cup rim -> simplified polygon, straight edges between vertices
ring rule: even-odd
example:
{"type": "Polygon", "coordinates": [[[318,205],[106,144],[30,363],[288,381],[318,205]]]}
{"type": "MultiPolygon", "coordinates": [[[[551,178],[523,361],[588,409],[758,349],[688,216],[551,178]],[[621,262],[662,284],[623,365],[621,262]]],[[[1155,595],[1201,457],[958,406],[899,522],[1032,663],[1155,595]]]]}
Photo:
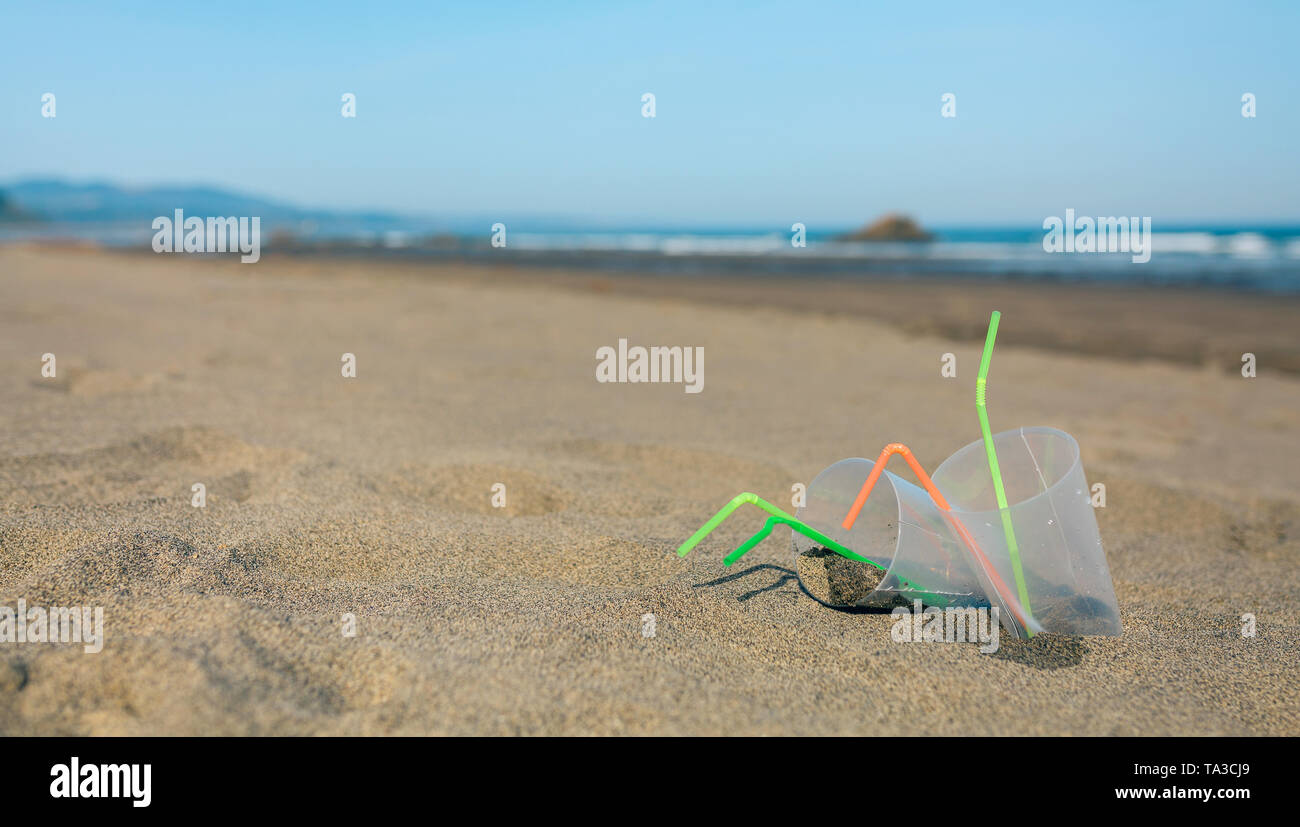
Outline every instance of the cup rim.
{"type": "MultiPolygon", "coordinates": [[[[1009,509],[1016,509],[1034,502],[1038,499],[1049,495],[1068,479],[1081,464],[1081,454],[1078,442],[1072,435],[1060,429],[1049,426],[1021,426],[993,434],[995,444],[1001,436],[1016,434],[1023,435],[1028,433],[1045,434],[1062,439],[1072,452],[1072,458],[1066,469],[1034,496],[1007,504],[1009,509]]],[[[934,483],[949,501],[950,508],[954,514],[971,515],[998,514],[999,508],[975,510],[959,507],[944,489],[942,478],[947,467],[968,451],[984,452],[984,441],[980,439],[967,444],[952,454],[937,467],[931,476],[934,483]]]]}

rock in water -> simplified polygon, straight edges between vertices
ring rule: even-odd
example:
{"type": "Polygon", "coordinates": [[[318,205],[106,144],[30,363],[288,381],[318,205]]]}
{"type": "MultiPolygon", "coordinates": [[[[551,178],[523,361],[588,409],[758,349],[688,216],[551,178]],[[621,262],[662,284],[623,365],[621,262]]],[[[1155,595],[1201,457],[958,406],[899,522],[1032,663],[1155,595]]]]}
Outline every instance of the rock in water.
{"type": "Polygon", "coordinates": [[[875,589],[883,579],[885,572],[870,564],[846,558],[825,548],[815,547],[800,554],[796,562],[799,578],[808,592],[821,602],[834,606],[853,606],[875,589]]]}
{"type": "Polygon", "coordinates": [[[935,237],[925,230],[913,219],[907,216],[893,213],[883,216],[857,231],[838,237],[843,241],[930,241],[935,237]]]}

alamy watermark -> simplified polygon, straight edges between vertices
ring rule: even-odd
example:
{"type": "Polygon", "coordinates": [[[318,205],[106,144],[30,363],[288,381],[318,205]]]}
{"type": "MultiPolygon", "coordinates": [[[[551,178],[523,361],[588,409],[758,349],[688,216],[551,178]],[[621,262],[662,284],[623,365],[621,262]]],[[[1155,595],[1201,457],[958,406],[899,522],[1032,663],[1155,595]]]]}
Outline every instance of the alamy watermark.
{"type": "Polygon", "coordinates": [[[704,388],[704,348],[700,346],[691,347],[633,346],[629,348],[627,339],[619,338],[617,349],[610,346],[599,347],[594,355],[597,360],[596,378],[599,383],[683,383],[686,393],[700,393],[704,388]]]}
{"type": "Polygon", "coordinates": [[[134,808],[148,807],[151,802],[151,764],[81,764],[79,756],[72,756],[67,764],[59,763],[52,766],[50,772],[51,781],[49,791],[51,798],[121,798],[130,799],[134,808]]]}
{"type": "Polygon", "coordinates": [[[256,263],[260,258],[260,217],[184,217],[183,209],[175,209],[173,217],[159,216],[152,223],[152,228],[156,231],[151,246],[156,253],[192,253],[241,252],[241,263],[256,263]]]}
{"type": "Polygon", "coordinates": [[[940,608],[933,606],[923,608],[921,600],[915,600],[913,609],[900,606],[893,609],[891,613],[896,619],[891,630],[891,639],[895,642],[911,642],[980,643],[979,651],[987,655],[998,651],[1000,632],[1000,609],[996,607],[954,607],[940,608]]]}
{"type": "Polygon", "coordinates": [[[1146,263],[1151,258],[1151,217],[1093,217],[1084,216],[1076,217],[1074,209],[1066,209],[1064,219],[1052,215],[1044,219],[1042,226],[1046,233],[1043,240],[1043,249],[1050,253],[1131,253],[1133,263],[1146,263]]]}
{"type": "Polygon", "coordinates": [[[96,654],[103,650],[103,607],[51,607],[47,610],[39,606],[27,607],[26,600],[20,598],[17,602],[17,610],[0,604],[0,643],[56,643],[83,644],[85,653],[96,654]]]}

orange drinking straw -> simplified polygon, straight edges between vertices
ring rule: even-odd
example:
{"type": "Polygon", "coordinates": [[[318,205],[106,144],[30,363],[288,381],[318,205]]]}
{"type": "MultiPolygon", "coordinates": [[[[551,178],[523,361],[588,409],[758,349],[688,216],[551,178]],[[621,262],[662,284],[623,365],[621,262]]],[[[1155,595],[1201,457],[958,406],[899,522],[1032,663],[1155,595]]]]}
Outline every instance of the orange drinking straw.
{"type": "Polygon", "coordinates": [[[868,477],[864,483],[842,524],[846,531],[852,529],[869,495],[890,457],[895,454],[901,455],[916,475],[925,489],[940,508],[946,511],[950,510],[947,502],[906,445],[899,443],[892,443],[885,446],[868,477]]]}
{"type": "Polygon", "coordinates": [[[1026,620],[1026,615],[1002,579],[961,522],[953,515],[949,504],[907,446],[900,443],[892,443],[884,447],[841,525],[846,531],[851,530],[872,490],[890,457],[896,454],[901,455],[916,475],[925,489],[950,522],[988,577],[1008,608],[1026,630],[1032,632],[1026,620]]]}

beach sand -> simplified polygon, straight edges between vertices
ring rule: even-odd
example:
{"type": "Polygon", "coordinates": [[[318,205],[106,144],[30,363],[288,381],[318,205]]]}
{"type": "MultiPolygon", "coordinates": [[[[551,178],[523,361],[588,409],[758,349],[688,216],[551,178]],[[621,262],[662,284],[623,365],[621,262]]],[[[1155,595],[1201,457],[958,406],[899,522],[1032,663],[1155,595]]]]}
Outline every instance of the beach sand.
{"type": "Polygon", "coordinates": [[[8,245],[0,258],[0,605],[103,606],[106,641],[97,655],[73,645],[0,643],[0,734],[262,734],[1300,734],[1300,609],[1300,315],[1297,300],[1176,291],[897,280],[877,283],[684,280],[388,261],[266,257],[259,263],[8,245]],[[788,507],[792,488],[844,456],[874,457],[888,441],[905,441],[928,470],[979,435],[972,394],[984,327],[991,309],[1005,313],[988,395],[993,426],[1054,425],[1079,439],[1089,482],[1106,484],[1107,506],[1096,511],[1124,623],[1123,637],[1004,639],[992,656],[969,644],[895,644],[888,614],[829,610],[801,592],[785,528],[728,570],[720,559],[762,523],[757,512],[739,512],[683,561],[673,550],[733,495],[746,490],[788,507]],[[680,384],[598,384],[595,350],[623,338],[640,345],[704,346],[704,392],[688,395],[680,384]],[[1258,378],[1240,376],[1241,352],[1257,353],[1258,378]],[[941,355],[956,354],[957,378],[940,377],[941,355]],[[342,354],[356,354],[357,378],[341,377],[342,354]],[[57,377],[41,378],[42,354],[57,356],[57,377]],[[1244,613],[1256,615],[1257,636],[1241,637],[1244,613]],[[192,484],[206,486],[206,507],[191,506],[192,484]],[[492,507],[494,484],[505,484],[506,507],[492,507]],[[654,637],[643,636],[644,614],[654,614],[654,637]]]}

